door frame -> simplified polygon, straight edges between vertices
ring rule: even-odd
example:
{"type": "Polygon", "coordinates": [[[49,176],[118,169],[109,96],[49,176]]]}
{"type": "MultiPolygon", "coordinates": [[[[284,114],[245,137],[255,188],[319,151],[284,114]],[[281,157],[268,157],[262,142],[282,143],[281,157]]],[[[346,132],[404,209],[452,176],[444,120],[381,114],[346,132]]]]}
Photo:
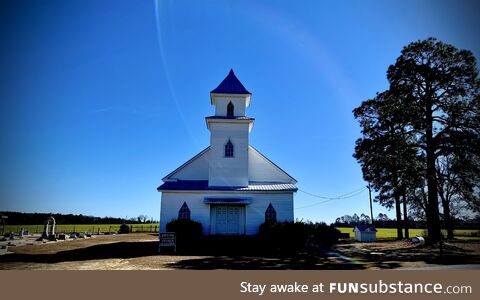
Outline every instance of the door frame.
{"type": "Polygon", "coordinates": [[[245,205],[223,205],[219,204],[221,205],[210,205],[210,234],[213,235],[245,235],[246,231],[245,229],[246,225],[245,218],[246,220],[245,205]],[[239,224],[239,229],[240,229],[238,234],[221,234],[216,233],[216,208],[218,207],[237,207],[240,209],[239,224]]]}

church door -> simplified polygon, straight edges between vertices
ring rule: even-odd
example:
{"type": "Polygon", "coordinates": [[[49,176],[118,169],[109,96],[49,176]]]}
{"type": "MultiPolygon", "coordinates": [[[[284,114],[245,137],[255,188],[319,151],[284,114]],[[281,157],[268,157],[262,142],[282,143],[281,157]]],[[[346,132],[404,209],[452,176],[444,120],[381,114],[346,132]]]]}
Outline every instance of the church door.
{"type": "Polygon", "coordinates": [[[213,206],[212,209],[212,233],[215,234],[233,235],[238,234],[244,234],[244,221],[243,223],[244,215],[244,208],[240,206],[213,206]]]}

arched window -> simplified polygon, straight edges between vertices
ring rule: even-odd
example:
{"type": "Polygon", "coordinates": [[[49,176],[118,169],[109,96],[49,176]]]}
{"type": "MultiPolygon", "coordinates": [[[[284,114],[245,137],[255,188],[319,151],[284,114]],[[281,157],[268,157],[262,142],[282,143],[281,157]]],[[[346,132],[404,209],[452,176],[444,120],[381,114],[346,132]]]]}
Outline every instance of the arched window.
{"type": "Polygon", "coordinates": [[[268,223],[275,223],[277,220],[276,211],[272,205],[271,203],[270,203],[265,212],[265,222],[268,223]]]}
{"type": "Polygon", "coordinates": [[[178,219],[185,219],[190,220],[190,210],[186,202],[184,202],[180,209],[178,213],[178,219]]]}
{"type": "Polygon", "coordinates": [[[234,104],[233,106],[232,102],[228,102],[230,103],[227,106],[227,116],[229,117],[233,117],[234,115],[234,104]]]}
{"type": "Polygon", "coordinates": [[[234,155],[234,147],[230,140],[226,143],[225,148],[225,157],[233,157],[234,155]]]}

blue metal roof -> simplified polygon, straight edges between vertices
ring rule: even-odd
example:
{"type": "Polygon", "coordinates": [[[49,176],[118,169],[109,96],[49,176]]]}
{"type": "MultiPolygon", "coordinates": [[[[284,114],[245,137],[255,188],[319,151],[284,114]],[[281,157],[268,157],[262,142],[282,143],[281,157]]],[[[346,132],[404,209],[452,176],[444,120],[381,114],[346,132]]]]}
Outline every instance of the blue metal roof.
{"type": "Polygon", "coordinates": [[[225,79],[213,90],[212,89],[211,93],[235,94],[251,94],[243,85],[235,75],[232,69],[231,69],[229,73],[225,79]]]}
{"type": "Polygon", "coordinates": [[[293,184],[289,183],[259,183],[251,184],[247,186],[243,187],[225,186],[208,186],[208,180],[181,180],[177,181],[167,181],[157,188],[158,191],[181,190],[215,190],[226,191],[297,191],[297,187],[293,184]]]}
{"type": "Polygon", "coordinates": [[[357,229],[362,232],[366,232],[370,231],[371,232],[375,232],[377,231],[376,228],[370,225],[355,225],[354,231],[356,229],[357,229]]]}

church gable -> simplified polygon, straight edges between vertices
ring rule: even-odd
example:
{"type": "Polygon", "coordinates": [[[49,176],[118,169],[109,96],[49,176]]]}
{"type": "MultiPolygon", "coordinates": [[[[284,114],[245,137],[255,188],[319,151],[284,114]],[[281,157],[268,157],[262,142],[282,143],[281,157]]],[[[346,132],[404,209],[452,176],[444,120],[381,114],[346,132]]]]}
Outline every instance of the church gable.
{"type": "Polygon", "coordinates": [[[208,175],[209,169],[209,153],[210,147],[206,148],[192,158],[176,169],[162,179],[163,181],[186,180],[208,180],[209,174],[208,175]]]}
{"type": "Polygon", "coordinates": [[[295,184],[297,181],[287,173],[271,161],[257,150],[249,145],[248,154],[248,162],[249,182],[267,182],[290,183],[295,184]]]}

